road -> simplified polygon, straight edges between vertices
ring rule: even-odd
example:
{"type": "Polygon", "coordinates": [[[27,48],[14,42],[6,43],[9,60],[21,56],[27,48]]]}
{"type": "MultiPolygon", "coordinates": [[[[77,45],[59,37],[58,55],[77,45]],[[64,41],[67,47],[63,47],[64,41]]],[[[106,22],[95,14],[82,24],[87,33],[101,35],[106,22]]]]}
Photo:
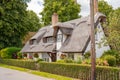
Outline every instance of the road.
{"type": "Polygon", "coordinates": [[[53,80],[55,79],[50,79],[42,77],[35,75],[24,72],[19,71],[11,69],[0,67],[0,80],[53,80]]]}

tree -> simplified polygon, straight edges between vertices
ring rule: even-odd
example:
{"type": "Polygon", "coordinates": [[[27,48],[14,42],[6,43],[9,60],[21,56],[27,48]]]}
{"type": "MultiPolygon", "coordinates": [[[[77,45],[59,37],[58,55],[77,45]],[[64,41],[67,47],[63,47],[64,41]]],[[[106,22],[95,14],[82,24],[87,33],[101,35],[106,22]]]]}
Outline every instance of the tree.
{"type": "Polygon", "coordinates": [[[116,50],[120,52],[120,8],[117,9],[109,14],[109,18],[108,18],[109,20],[109,24],[107,30],[108,28],[108,32],[109,34],[108,35],[108,39],[109,43],[111,46],[111,48],[116,50]]]}
{"type": "Polygon", "coordinates": [[[99,0],[98,5],[98,11],[103,13],[104,14],[108,17],[108,15],[111,14],[109,13],[113,11],[113,7],[107,3],[107,2],[103,0],[99,0]]]}
{"type": "Polygon", "coordinates": [[[20,47],[22,44],[22,40],[24,37],[28,32],[29,31],[36,30],[36,27],[35,26],[38,26],[37,22],[39,22],[34,13],[32,12],[26,11],[27,6],[26,2],[31,1],[29,0],[0,0],[0,49],[7,47],[16,46],[16,47],[20,47]],[[32,18],[35,17],[35,22],[33,18],[33,20],[30,18],[32,18]],[[33,25],[34,23],[35,25],[34,27],[33,25]],[[33,21],[33,24],[30,24],[32,23],[33,21]]]}
{"type": "Polygon", "coordinates": [[[42,16],[42,20],[44,23],[44,25],[46,25],[50,24],[51,20],[51,17],[54,12],[56,12],[59,16],[59,21],[63,22],[66,21],[74,19],[79,17],[80,7],[80,5],[76,3],[76,0],[44,0],[44,8],[42,12],[40,13],[42,16]]]}
{"type": "Polygon", "coordinates": [[[43,25],[41,25],[39,17],[37,16],[35,12],[31,11],[27,11],[27,16],[26,21],[28,21],[27,24],[28,22],[28,26],[31,26],[31,27],[29,27],[30,29],[28,30],[32,32],[35,31],[36,31],[43,25]],[[31,28],[32,27],[32,29],[31,28]]]}

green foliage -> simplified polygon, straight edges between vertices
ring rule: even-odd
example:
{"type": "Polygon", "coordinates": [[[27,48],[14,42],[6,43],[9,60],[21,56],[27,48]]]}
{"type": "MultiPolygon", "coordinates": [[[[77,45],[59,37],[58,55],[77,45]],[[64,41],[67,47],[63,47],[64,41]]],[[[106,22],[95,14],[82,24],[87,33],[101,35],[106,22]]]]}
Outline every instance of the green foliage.
{"type": "Polygon", "coordinates": [[[41,61],[45,61],[42,59],[38,58],[37,61],[34,61],[37,63],[41,61]]]}
{"type": "Polygon", "coordinates": [[[34,53],[34,57],[37,58],[39,57],[38,53],[34,53]]]}
{"type": "Polygon", "coordinates": [[[79,17],[80,7],[81,6],[77,3],[75,3],[75,0],[44,0],[44,8],[42,12],[40,13],[42,16],[42,20],[44,23],[44,25],[47,25],[51,23],[51,18],[52,14],[56,12],[59,16],[59,21],[64,22],[70,20],[75,19],[79,17]]]}
{"type": "Polygon", "coordinates": [[[99,0],[98,4],[98,8],[99,12],[101,12],[107,16],[107,18],[110,13],[111,12],[113,11],[113,7],[106,2],[108,1],[103,0],[99,0]]]}
{"type": "Polygon", "coordinates": [[[108,36],[108,41],[112,49],[116,50],[120,52],[120,8],[119,8],[114,11],[115,12],[110,13],[109,18],[108,32],[109,33],[108,36]]]}
{"type": "Polygon", "coordinates": [[[10,46],[21,47],[22,45],[22,40],[24,37],[28,32],[33,30],[34,31],[36,30],[38,26],[38,22],[39,22],[35,15],[36,14],[30,14],[33,12],[27,11],[26,12],[27,5],[26,1],[27,2],[31,0],[8,0],[10,1],[6,0],[0,0],[0,38],[1,36],[0,41],[0,49],[2,49],[6,47],[12,47],[10,46]],[[33,20],[31,19],[32,17],[33,19],[33,20]]]}
{"type": "Polygon", "coordinates": [[[61,63],[74,63],[75,61],[69,58],[64,58],[66,59],[59,60],[56,62],[61,63]]]}
{"type": "Polygon", "coordinates": [[[115,57],[116,58],[116,62],[118,66],[120,63],[120,53],[118,51],[114,50],[107,50],[109,51],[105,51],[101,57],[102,58],[104,58],[104,56],[110,55],[115,57]]]}
{"type": "Polygon", "coordinates": [[[27,20],[27,26],[31,26],[29,27],[29,31],[33,32],[34,31],[38,31],[39,27],[40,29],[42,25],[41,26],[40,20],[36,14],[35,12],[31,11],[27,11],[26,22],[27,20]]]}
{"type": "Polygon", "coordinates": [[[20,59],[22,59],[22,53],[20,52],[17,53],[17,58],[20,59]]]}
{"type": "Polygon", "coordinates": [[[90,51],[89,51],[85,53],[84,56],[85,59],[89,59],[90,57],[90,51]]]}
{"type": "Polygon", "coordinates": [[[108,62],[109,66],[115,66],[116,64],[116,58],[115,57],[110,55],[107,55],[102,58],[108,62]]]}
{"type": "MultiPolygon", "coordinates": [[[[86,65],[70,64],[54,63],[40,62],[38,63],[39,67],[37,68],[36,67],[36,62],[32,61],[17,60],[7,59],[2,59],[0,63],[6,64],[9,65],[21,67],[30,69],[38,69],[40,71],[46,72],[54,74],[56,74],[69,77],[81,79],[79,80],[90,80],[91,71],[91,67],[90,65],[86,65]]],[[[120,70],[119,68],[112,67],[108,67],[98,66],[96,68],[96,80],[120,80],[119,74],[120,70]]]]}
{"type": "Polygon", "coordinates": [[[106,55],[110,55],[114,56],[120,53],[116,52],[118,51],[112,50],[107,50],[109,51],[105,51],[101,57],[101,58],[105,56],[106,55]]]}
{"type": "Polygon", "coordinates": [[[14,55],[12,54],[17,54],[17,52],[18,52],[22,49],[20,48],[14,47],[10,47],[8,48],[2,49],[0,52],[1,58],[12,59],[14,55]]]}
{"type": "MultiPolygon", "coordinates": [[[[96,65],[101,66],[109,66],[108,62],[106,61],[108,60],[100,59],[96,59],[96,65]]],[[[86,59],[82,61],[82,64],[86,64],[91,65],[91,59],[86,59]]]]}
{"type": "Polygon", "coordinates": [[[82,57],[78,57],[76,61],[74,61],[78,64],[81,64],[82,62],[82,57]]]}
{"type": "MultiPolygon", "coordinates": [[[[56,74],[64,76],[72,77],[73,78],[77,78],[81,80],[90,80],[91,70],[91,66],[87,65],[79,65],[75,64],[77,65],[73,64],[65,64],[59,63],[61,64],[57,63],[50,63],[40,62],[39,65],[40,66],[39,69],[41,71],[47,72],[49,73],[56,74]]],[[[98,67],[97,65],[96,72],[96,80],[107,80],[105,79],[109,80],[113,80],[114,79],[119,80],[119,76],[118,75],[120,74],[118,74],[120,71],[120,69],[119,68],[105,67],[98,67]]]]}
{"type": "Polygon", "coordinates": [[[3,59],[2,58],[1,63],[14,66],[25,68],[35,70],[36,68],[35,61],[33,61],[21,60],[7,59],[3,59]]]}
{"type": "Polygon", "coordinates": [[[101,66],[109,66],[108,62],[106,61],[108,60],[100,59],[96,59],[96,65],[101,66]]]}

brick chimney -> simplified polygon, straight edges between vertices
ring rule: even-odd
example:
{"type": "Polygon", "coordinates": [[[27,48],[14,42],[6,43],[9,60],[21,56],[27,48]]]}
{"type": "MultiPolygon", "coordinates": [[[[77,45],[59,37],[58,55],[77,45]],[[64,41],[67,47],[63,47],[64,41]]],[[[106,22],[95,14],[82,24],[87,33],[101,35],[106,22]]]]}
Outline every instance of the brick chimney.
{"type": "Polygon", "coordinates": [[[57,13],[54,13],[52,16],[52,26],[54,26],[58,21],[58,17],[57,13]]]}
{"type": "Polygon", "coordinates": [[[94,0],[94,16],[98,11],[98,0],[94,0]]]}

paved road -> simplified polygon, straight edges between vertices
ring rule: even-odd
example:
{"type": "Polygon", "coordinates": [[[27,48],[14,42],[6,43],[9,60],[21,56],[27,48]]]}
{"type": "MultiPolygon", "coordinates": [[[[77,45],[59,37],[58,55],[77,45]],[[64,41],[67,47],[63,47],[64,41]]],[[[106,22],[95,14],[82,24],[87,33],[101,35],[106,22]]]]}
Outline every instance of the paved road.
{"type": "Polygon", "coordinates": [[[52,80],[54,79],[50,79],[38,76],[24,72],[19,71],[6,68],[4,68],[0,67],[0,80],[52,80]]]}

